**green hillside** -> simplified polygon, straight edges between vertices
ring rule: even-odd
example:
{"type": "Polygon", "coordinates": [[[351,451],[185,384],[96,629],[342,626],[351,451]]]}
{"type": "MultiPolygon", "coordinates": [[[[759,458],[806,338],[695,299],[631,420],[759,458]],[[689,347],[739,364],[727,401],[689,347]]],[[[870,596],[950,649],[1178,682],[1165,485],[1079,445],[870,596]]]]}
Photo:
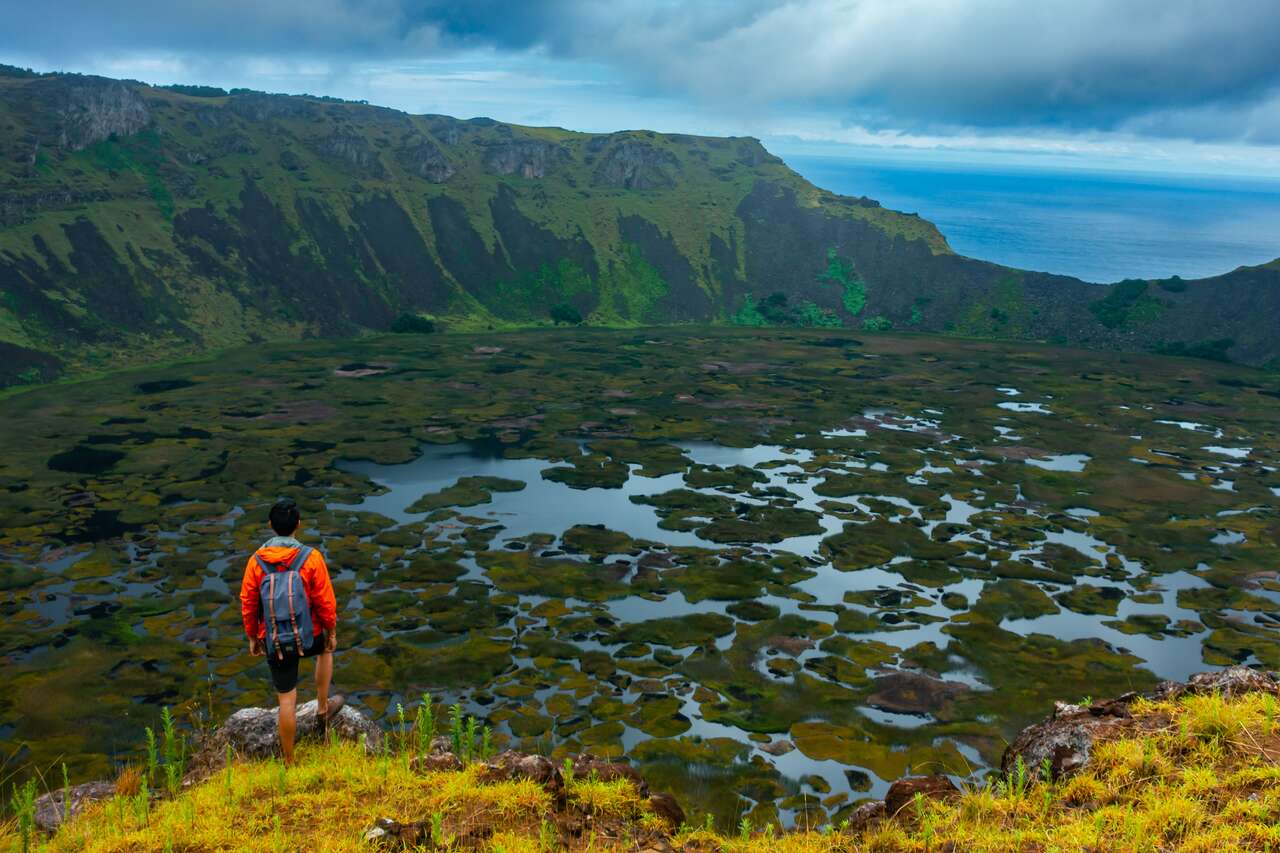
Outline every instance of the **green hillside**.
{"type": "Polygon", "coordinates": [[[165,88],[79,75],[35,75],[4,66],[0,68],[0,355],[0,384],[26,383],[252,342],[384,331],[405,314],[429,317],[438,329],[471,330],[573,321],[622,326],[697,322],[900,329],[1153,350],[1262,364],[1280,357],[1280,271],[1273,263],[1201,282],[1130,282],[1107,291],[1073,279],[1015,270],[956,256],[931,222],[815,188],[751,138],[715,138],[633,131],[600,135],[402,112],[330,99],[189,87],[165,88]]]}

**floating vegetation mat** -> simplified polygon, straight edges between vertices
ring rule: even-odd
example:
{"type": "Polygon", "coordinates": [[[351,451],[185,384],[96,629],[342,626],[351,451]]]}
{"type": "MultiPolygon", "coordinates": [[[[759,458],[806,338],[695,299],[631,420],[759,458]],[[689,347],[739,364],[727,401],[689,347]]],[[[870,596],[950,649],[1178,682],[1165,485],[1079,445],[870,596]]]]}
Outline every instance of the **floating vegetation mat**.
{"type": "Polygon", "coordinates": [[[247,656],[235,597],[246,556],[265,536],[265,508],[283,493],[305,508],[304,537],[328,554],[341,605],[337,686],[364,706],[388,717],[426,690],[485,719],[503,739],[525,750],[631,756],[657,788],[676,790],[690,811],[789,823],[838,816],[908,772],[943,772],[970,779],[997,762],[1006,740],[1055,701],[1110,695],[1238,661],[1279,669],[1280,376],[1207,362],[898,335],[842,336],[792,330],[574,330],[482,336],[405,336],[258,348],[207,360],[32,391],[0,400],[0,616],[0,728],[12,764],[67,762],[84,778],[130,757],[162,704],[183,705],[197,726],[240,705],[270,701],[264,664],[247,656]]]}

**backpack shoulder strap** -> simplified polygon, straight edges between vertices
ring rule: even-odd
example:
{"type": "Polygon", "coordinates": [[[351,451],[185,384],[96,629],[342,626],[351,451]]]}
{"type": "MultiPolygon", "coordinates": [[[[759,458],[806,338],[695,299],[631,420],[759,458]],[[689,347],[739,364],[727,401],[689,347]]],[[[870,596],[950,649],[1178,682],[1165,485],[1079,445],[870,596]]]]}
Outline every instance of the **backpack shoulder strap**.
{"type": "Polygon", "coordinates": [[[273,572],[273,567],[263,559],[260,554],[255,553],[254,557],[265,576],[273,572]]]}
{"type": "Polygon", "coordinates": [[[314,549],[303,545],[288,566],[288,571],[300,571],[310,556],[314,549]]]}

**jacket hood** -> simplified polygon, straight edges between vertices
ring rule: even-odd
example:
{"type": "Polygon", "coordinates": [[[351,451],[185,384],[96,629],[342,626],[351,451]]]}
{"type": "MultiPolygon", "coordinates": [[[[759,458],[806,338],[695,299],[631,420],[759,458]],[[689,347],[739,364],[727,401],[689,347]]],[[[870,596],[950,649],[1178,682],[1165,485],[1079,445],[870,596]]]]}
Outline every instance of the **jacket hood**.
{"type": "Polygon", "coordinates": [[[276,565],[289,563],[303,547],[302,543],[291,537],[274,537],[261,546],[256,553],[265,562],[276,565]]]}

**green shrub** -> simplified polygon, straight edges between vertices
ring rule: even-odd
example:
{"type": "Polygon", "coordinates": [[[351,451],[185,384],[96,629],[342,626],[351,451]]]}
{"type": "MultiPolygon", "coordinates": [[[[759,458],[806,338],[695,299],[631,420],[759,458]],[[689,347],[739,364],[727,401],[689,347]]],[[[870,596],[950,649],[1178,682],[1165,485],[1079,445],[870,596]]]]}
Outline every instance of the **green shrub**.
{"type": "Polygon", "coordinates": [[[35,826],[35,810],[36,788],[35,779],[30,779],[20,789],[15,785],[12,789],[11,807],[17,822],[17,832],[20,838],[23,853],[29,851],[34,834],[35,826]]]}
{"type": "Polygon", "coordinates": [[[581,325],[584,321],[582,316],[578,309],[567,303],[559,303],[550,308],[550,317],[556,325],[566,324],[569,325],[581,325]]]}
{"type": "Polygon", "coordinates": [[[1088,308],[1102,324],[1108,328],[1115,329],[1126,325],[1133,321],[1139,322],[1152,320],[1159,316],[1163,307],[1161,303],[1147,296],[1148,285],[1147,281],[1130,279],[1109,286],[1106,296],[1089,304],[1088,308]]]}
{"type": "Polygon", "coordinates": [[[817,277],[821,281],[826,281],[839,285],[842,291],[841,296],[842,304],[851,315],[856,316],[866,307],[866,285],[856,273],[851,260],[841,258],[834,247],[828,249],[827,256],[828,265],[826,270],[817,277]]]}
{"type": "Polygon", "coordinates": [[[391,325],[390,330],[394,333],[417,334],[429,334],[437,331],[434,322],[430,319],[420,315],[406,312],[398,316],[391,325]]]}
{"type": "Polygon", "coordinates": [[[1234,340],[1229,338],[1194,342],[1172,342],[1159,345],[1154,348],[1156,354],[1187,357],[1228,363],[1232,361],[1226,353],[1235,345],[1234,340]]]}
{"type": "Polygon", "coordinates": [[[228,95],[227,91],[219,87],[204,85],[171,84],[165,86],[159,87],[164,89],[193,97],[224,97],[228,95]]]}

